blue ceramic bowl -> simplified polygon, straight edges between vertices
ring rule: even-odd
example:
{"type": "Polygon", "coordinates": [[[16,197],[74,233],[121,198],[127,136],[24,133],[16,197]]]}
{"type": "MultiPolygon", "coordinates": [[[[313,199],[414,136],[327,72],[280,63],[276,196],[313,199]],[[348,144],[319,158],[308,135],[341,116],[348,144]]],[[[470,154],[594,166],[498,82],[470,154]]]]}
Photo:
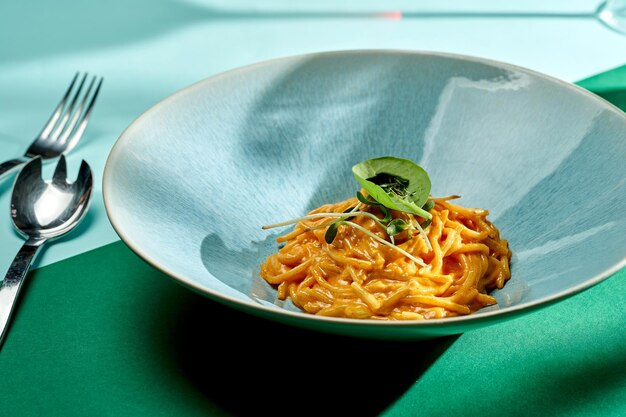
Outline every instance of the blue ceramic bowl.
{"type": "Polygon", "coordinates": [[[186,286],[213,299],[263,317],[311,329],[372,338],[422,338],[457,333],[509,319],[574,294],[596,284],[625,265],[626,252],[626,117],[623,112],[581,88],[523,68],[482,59],[448,54],[396,51],[348,51],[297,56],[264,62],[214,76],[172,95],[143,114],[122,134],[107,160],[103,189],[107,213],[118,234],[139,256],[186,286]],[[364,159],[391,154],[416,161],[430,173],[434,195],[460,194],[462,205],[487,208],[513,252],[511,281],[495,294],[498,304],[468,316],[426,321],[387,322],[316,317],[302,312],[288,302],[276,302],[276,291],[258,276],[259,264],[278,248],[273,239],[285,230],[262,231],[260,226],[296,217],[324,203],[335,202],[353,196],[358,186],[351,173],[352,165],[364,159]]]}

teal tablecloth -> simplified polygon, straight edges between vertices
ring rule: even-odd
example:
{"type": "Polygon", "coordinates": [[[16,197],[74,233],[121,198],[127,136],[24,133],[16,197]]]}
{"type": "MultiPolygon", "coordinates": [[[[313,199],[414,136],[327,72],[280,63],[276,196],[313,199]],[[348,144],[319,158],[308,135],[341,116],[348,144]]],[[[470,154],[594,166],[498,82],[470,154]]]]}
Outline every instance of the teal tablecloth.
{"type": "Polygon", "coordinates": [[[0,384],[2,416],[126,416],[297,415],[478,416],[622,416],[626,414],[626,311],[624,304],[626,275],[624,271],[572,298],[519,319],[461,335],[422,342],[392,342],[363,340],[308,332],[258,319],[222,306],[183,288],[141,261],[121,243],[116,243],[36,271],[32,276],[10,334],[0,355],[0,384]]]}

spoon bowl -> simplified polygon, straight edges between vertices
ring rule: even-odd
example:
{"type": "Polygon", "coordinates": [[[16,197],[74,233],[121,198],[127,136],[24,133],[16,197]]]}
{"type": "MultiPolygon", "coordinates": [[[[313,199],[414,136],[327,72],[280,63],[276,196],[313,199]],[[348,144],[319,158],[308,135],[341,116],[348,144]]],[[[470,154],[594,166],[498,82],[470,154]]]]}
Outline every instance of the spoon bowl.
{"type": "Polygon", "coordinates": [[[70,183],[67,179],[67,167],[65,158],[61,157],[54,172],[52,180],[45,180],[41,179],[42,163],[40,158],[35,159],[26,165],[19,175],[15,183],[11,201],[11,217],[16,228],[25,238],[40,239],[53,239],[61,236],[73,229],[82,219],[86,213],[93,184],[91,171],[86,161],[82,162],[76,182],[70,183]]]}

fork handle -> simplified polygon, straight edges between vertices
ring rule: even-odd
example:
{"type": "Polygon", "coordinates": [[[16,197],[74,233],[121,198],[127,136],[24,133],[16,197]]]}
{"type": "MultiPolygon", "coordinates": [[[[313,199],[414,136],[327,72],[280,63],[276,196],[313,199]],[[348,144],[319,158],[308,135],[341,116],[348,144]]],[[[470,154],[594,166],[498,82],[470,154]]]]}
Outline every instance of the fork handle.
{"type": "Polygon", "coordinates": [[[29,158],[23,157],[21,158],[17,158],[6,161],[0,164],[0,180],[4,177],[5,173],[7,175],[12,171],[24,164],[29,160],[29,158]]]}
{"type": "Polygon", "coordinates": [[[0,287],[0,347],[4,340],[8,331],[9,324],[19,292],[32,263],[45,240],[41,239],[33,239],[31,238],[21,247],[9,268],[0,287]]]}

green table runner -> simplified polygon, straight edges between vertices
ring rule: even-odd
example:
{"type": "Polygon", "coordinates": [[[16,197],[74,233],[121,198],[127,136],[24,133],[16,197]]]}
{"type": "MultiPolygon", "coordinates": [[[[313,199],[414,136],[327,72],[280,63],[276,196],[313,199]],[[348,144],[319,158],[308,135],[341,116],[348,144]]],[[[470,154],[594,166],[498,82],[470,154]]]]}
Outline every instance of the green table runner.
{"type": "MultiPolygon", "coordinates": [[[[500,416],[558,415],[563,416],[625,416],[626,408],[626,270],[569,299],[517,319],[461,335],[421,342],[392,342],[363,340],[309,332],[252,317],[218,304],[180,286],[136,257],[123,243],[118,242],[31,272],[10,332],[0,354],[0,416],[142,416],[277,415],[500,416]]],[[[579,83],[626,110],[626,66],[579,83]]]]}

